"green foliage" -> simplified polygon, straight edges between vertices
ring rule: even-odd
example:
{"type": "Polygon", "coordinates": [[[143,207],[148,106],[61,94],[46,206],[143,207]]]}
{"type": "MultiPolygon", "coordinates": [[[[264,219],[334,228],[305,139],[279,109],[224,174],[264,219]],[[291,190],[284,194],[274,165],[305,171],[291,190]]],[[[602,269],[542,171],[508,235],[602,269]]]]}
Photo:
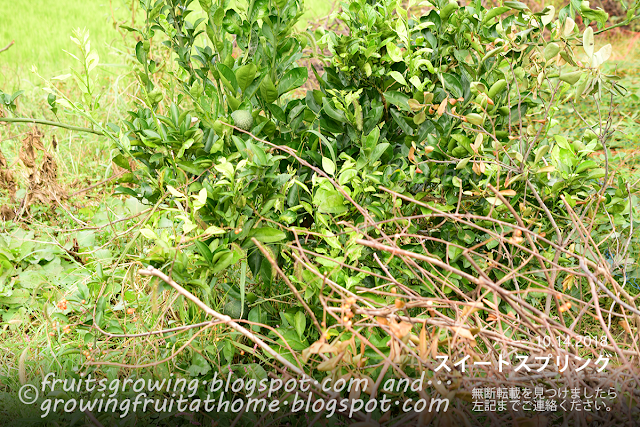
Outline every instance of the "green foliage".
{"type": "MultiPolygon", "coordinates": [[[[123,125],[131,154],[147,168],[133,172],[135,189],[120,187],[120,191],[154,203],[166,196],[173,198],[185,238],[189,236],[202,259],[197,274],[205,283],[244,259],[254,279],[269,288],[274,284],[270,263],[251,241],[262,241],[293,282],[303,285],[305,299],[312,302],[322,293],[318,278],[309,271],[299,272],[284,244],[292,239],[291,227],[314,236],[302,246],[321,255],[319,271],[346,288],[379,285],[375,278],[335,267],[342,263],[359,265],[374,274],[380,269],[371,252],[354,242],[365,233],[393,232],[400,223],[408,234],[429,236],[423,244],[407,242],[407,248],[443,260],[459,270],[473,273],[473,266],[461,255],[464,248],[485,242],[488,260],[499,242],[476,227],[489,225],[480,220],[474,226],[428,218],[431,212],[454,212],[499,220],[501,235],[510,233],[520,217],[523,225],[559,244],[564,230],[573,228],[568,207],[583,206],[593,222],[595,235],[606,235],[610,215],[622,234],[630,227],[628,198],[603,196],[600,189],[609,172],[589,157],[607,140],[603,122],[588,120],[588,131],[574,141],[563,135],[554,116],[563,102],[587,96],[597,100],[622,91],[613,77],[600,72],[600,66],[611,54],[610,44],[595,52],[591,27],[578,36],[571,4],[556,17],[552,6],[536,14],[517,1],[488,11],[477,2],[461,8],[454,2],[436,2],[432,11],[413,18],[396,2],[373,3],[357,0],[344,5],[339,17],[351,31],[345,34],[322,30],[317,44],[332,54],[316,89],[299,99],[288,94],[306,81],[308,71],[298,64],[309,35],[295,32],[294,25],[301,12],[298,1],[259,1],[235,4],[201,1],[206,17],[189,22],[191,0],[144,2],[148,24],[137,32],[142,38],[134,50],[139,64],[138,77],[147,98],[123,125]],[[177,65],[160,88],[154,75],[161,76],[160,57],[150,46],[155,33],[164,33],[177,65]],[[266,143],[232,129],[227,122],[292,151],[302,162],[272,150],[266,143]],[[382,187],[427,203],[423,206],[401,201],[382,187]],[[425,217],[416,223],[402,220],[416,215],[425,217]],[[372,221],[388,223],[381,228],[372,228],[372,221]],[[584,47],[575,49],[578,39],[584,47]]],[[[391,257],[388,266],[399,280],[413,285],[416,278],[391,257]]],[[[467,278],[452,276],[449,283],[467,293],[476,287],[467,278]]],[[[148,260],[161,264],[168,261],[171,251],[157,249],[148,260]]],[[[551,279],[548,275],[535,274],[529,277],[531,287],[551,279]]],[[[489,269],[488,278],[499,282],[506,274],[498,269],[489,269]]],[[[523,261],[527,254],[510,248],[514,262],[523,261]]],[[[414,289],[427,297],[437,295],[429,286],[414,289]]],[[[151,228],[142,234],[157,242],[162,240],[151,228]]],[[[544,257],[554,259],[553,247],[546,243],[544,257]]],[[[186,264],[173,272],[185,281],[186,264]]],[[[514,290],[515,282],[505,278],[502,287],[514,290]]],[[[621,193],[623,182],[605,192],[621,193]]],[[[487,259],[474,260],[484,266],[487,259]]]]}

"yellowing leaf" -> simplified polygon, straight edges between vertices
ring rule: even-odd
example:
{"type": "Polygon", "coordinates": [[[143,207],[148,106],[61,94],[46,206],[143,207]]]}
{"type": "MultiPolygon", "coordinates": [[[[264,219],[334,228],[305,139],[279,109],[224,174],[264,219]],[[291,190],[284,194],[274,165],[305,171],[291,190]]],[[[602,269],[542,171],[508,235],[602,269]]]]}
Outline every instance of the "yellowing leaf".
{"type": "Polygon", "coordinates": [[[495,206],[499,206],[503,204],[501,200],[499,198],[495,197],[486,197],[485,200],[490,203],[490,204],[495,206]]]}
{"type": "Polygon", "coordinates": [[[225,230],[219,227],[215,226],[209,226],[205,231],[204,233],[209,235],[224,234],[225,232],[225,230]]]}
{"type": "Polygon", "coordinates": [[[575,27],[575,22],[572,18],[568,17],[567,17],[565,21],[565,23],[563,31],[563,35],[566,37],[572,34],[573,31],[575,27]]]}
{"type": "Polygon", "coordinates": [[[591,62],[591,66],[594,68],[600,67],[603,63],[609,59],[612,53],[612,47],[610,43],[604,46],[596,53],[594,55],[591,62]]]}
{"type": "Polygon", "coordinates": [[[623,319],[619,321],[619,325],[629,334],[633,333],[632,332],[630,327],[628,321],[623,319]]]}
{"type": "Polygon", "coordinates": [[[177,190],[172,186],[171,185],[167,185],[167,190],[175,197],[183,198],[185,197],[184,194],[183,194],[177,190]]]}
{"type": "Polygon", "coordinates": [[[555,10],[554,6],[547,6],[546,8],[548,9],[547,13],[541,16],[541,20],[543,25],[544,26],[548,25],[553,19],[555,15],[555,10]]]}
{"type": "Polygon", "coordinates": [[[564,279],[562,283],[563,291],[563,292],[568,289],[570,289],[573,287],[574,279],[575,281],[575,276],[571,274],[568,274],[564,279]]]}
{"type": "Polygon", "coordinates": [[[483,135],[480,133],[478,133],[473,144],[471,144],[471,146],[476,155],[477,154],[478,154],[480,148],[483,142],[483,135]]]}
{"type": "Polygon", "coordinates": [[[594,37],[593,30],[591,27],[587,27],[583,35],[583,48],[588,58],[591,59],[593,55],[594,51],[594,37]]]}
{"type": "Polygon", "coordinates": [[[484,162],[474,162],[472,166],[472,170],[478,175],[480,175],[484,174],[485,170],[485,166],[484,162]]]}
{"type": "Polygon", "coordinates": [[[147,228],[144,228],[140,230],[140,233],[145,237],[149,239],[157,239],[157,235],[151,230],[147,228]]]}
{"type": "Polygon", "coordinates": [[[412,146],[410,149],[408,156],[409,161],[412,161],[410,162],[415,163],[415,148],[412,146]]]}
{"type": "Polygon", "coordinates": [[[419,356],[422,358],[426,358],[428,355],[427,335],[426,334],[426,323],[425,325],[424,323],[419,336],[419,345],[418,343],[419,356]]]}
{"type": "Polygon", "coordinates": [[[547,166],[546,166],[540,169],[539,169],[537,173],[549,173],[555,171],[555,166],[551,165],[547,166]]]}
{"type": "Polygon", "coordinates": [[[412,98],[408,100],[408,104],[412,111],[418,111],[424,107],[424,105],[419,103],[418,101],[412,98]]]}

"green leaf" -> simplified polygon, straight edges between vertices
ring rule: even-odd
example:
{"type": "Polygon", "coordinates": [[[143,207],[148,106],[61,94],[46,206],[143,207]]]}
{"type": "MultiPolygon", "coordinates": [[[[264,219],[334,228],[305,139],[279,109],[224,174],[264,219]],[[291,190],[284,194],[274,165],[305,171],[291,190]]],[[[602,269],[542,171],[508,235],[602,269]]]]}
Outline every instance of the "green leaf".
{"type": "Polygon", "coordinates": [[[297,88],[303,85],[307,80],[308,76],[308,72],[307,68],[303,67],[298,67],[288,71],[281,79],[278,85],[278,94],[281,95],[292,90],[297,88]]]}
{"type": "MultiPolygon", "coordinates": [[[[301,351],[309,347],[309,345],[306,339],[302,339],[298,336],[296,331],[290,328],[282,332],[282,327],[279,331],[286,342],[294,351],[301,351]]],[[[280,339],[277,341],[282,342],[282,340],[280,339]]]]}
{"type": "Polygon", "coordinates": [[[607,21],[609,17],[608,13],[601,9],[595,10],[589,9],[580,13],[585,19],[598,22],[600,25],[604,25],[607,21]]]}
{"type": "Polygon", "coordinates": [[[202,375],[206,375],[211,369],[210,365],[204,357],[197,352],[195,352],[191,361],[191,366],[186,371],[193,377],[202,375]]]}
{"type": "Polygon", "coordinates": [[[204,232],[204,234],[212,235],[223,234],[227,232],[223,229],[216,226],[209,226],[204,232]]]}
{"type": "Polygon", "coordinates": [[[384,97],[387,102],[392,104],[396,106],[405,111],[410,112],[412,111],[410,107],[408,102],[410,98],[409,96],[401,92],[395,91],[388,91],[384,93],[384,97]]]}
{"type": "Polygon", "coordinates": [[[317,206],[320,213],[327,213],[338,214],[346,212],[347,208],[344,204],[344,198],[340,192],[332,188],[331,189],[320,187],[316,192],[313,200],[315,205],[317,206]]]}
{"type": "Polygon", "coordinates": [[[143,228],[140,230],[140,234],[149,239],[155,240],[158,238],[156,234],[151,230],[147,228],[143,228]]]}
{"type": "Polygon", "coordinates": [[[212,262],[213,256],[212,252],[211,251],[208,246],[204,243],[196,240],[194,243],[196,247],[196,249],[200,254],[207,262],[210,266],[213,266],[212,262]]]}
{"type": "Polygon", "coordinates": [[[119,154],[111,159],[118,166],[124,169],[131,171],[131,167],[128,161],[123,154],[119,154]]]}
{"type": "Polygon", "coordinates": [[[303,338],[304,331],[306,326],[306,318],[305,314],[301,311],[299,311],[295,314],[294,321],[294,326],[299,337],[301,341],[303,338]]]}
{"type": "Polygon", "coordinates": [[[261,96],[265,102],[269,104],[272,103],[278,99],[278,92],[270,77],[267,74],[262,81],[259,88],[261,96]]]}
{"type": "Polygon", "coordinates": [[[240,316],[242,319],[245,314],[245,295],[246,289],[247,267],[247,261],[245,260],[241,263],[240,280],[240,285],[239,283],[240,292],[241,312],[240,316]]]}
{"type": "Polygon", "coordinates": [[[331,118],[344,124],[347,120],[345,113],[341,110],[334,107],[332,101],[325,97],[323,100],[323,109],[327,114],[331,118]]]}
{"type": "MultiPolygon", "coordinates": [[[[250,310],[248,317],[248,321],[256,323],[266,324],[268,320],[268,315],[266,311],[261,307],[263,306],[258,305],[250,310]]],[[[260,327],[257,325],[251,325],[251,329],[256,332],[260,332],[260,327]]]]}
{"type": "Polygon", "coordinates": [[[226,87],[234,94],[238,91],[238,83],[235,75],[231,69],[222,63],[217,63],[217,67],[220,73],[221,78],[226,87]]]}
{"type": "Polygon", "coordinates": [[[332,160],[328,158],[323,156],[322,159],[322,166],[325,172],[328,174],[333,176],[335,173],[336,166],[332,160]]]}
{"type": "Polygon", "coordinates": [[[254,229],[249,233],[249,237],[252,237],[261,242],[266,243],[272,243],[280,241],[286,239],[286,233],[278,229],[273,228],[269,227],[264,227],[260,228],[254,229]]]}
{"type": "Polygon", "coordinates": [[[135,51],[137,60],[142,64],[146,64],[147,55],[143,48],[143,43],[144,42],[140,41],[136,44],[135,51]]]}
{"type": "Polygon", "coordinates": [[[524,3],[517,1],[506,1],[503,3],[505,7],[506,6],[516,10],[529,10],[528,6],[524,3]]]}
{"type": "Polygon", "coordinates": [[[406,87],[407,83],[405,79],[402,74],[397,71],[390,71],[388,74],[395,80],[402,85],[406,87]]]}
{"type": "Polygon", "coordinates": [[[391,108],[390,112],[394,120],[399,126],[403,131],[405,134],[409,135],[413,135],[413,130],[409,125],[404,119],[402,115],[396,110],[391,108]]]}
{"type": "Polygon", "coordinates": [[[488,10],[482,21],[483,24],[493,18],[503,14],[511,9],[510,7],[502,6],[491,9],[489,10],[488,10]]]}
{"type": "Polygon", "coordinates": [[[382,155],[387,149],[390,145],[390,143],[382,143],[376,145],[371,154],[369,157],[369,164],[372,164],[376,162],[382,155]]]}
{"type": "Polygon", "coordinates": [[[274,117],[276,119],[282,122],[287,122],[285,114],[281,108],[278,105],[274,104],[267,104],[267,107],[274,117]]]}
{"type": "Polygon", "coordinates": [[[462,254],[463,250],[463,249],[459,247],[452,244],[449,244],[447,248],[447,254],[449,258],[449,262],[453,262],[454,261],[462,254]]]}
{"type": "Polygon", "coordinates": [[[236,72],[236,77],[237,83],[241,91],[244,93],[246,89],[254,80],[256,76],[257,70],[257,66],[253,64],[246,64],[238,69],[236,72]]]}
{"type": "Polygon", "coordinates": [[[402,53],[401,49],[392,41],[386,45],[388,55],[389,56],[393,62],[400,62],[403,60],[402,53]]]}
{"type": "Polygon", "coordinates": [[[458,76],[448,73],[443,73],[442,76],[444,83],[445,90],[447,90],[454,98],[458,98],[463,97],[463,90],[461,82],[458,76]]]}
{"type": "Polygon", "coordinates": [[[217,260],[214,266],[211,270],[212,274],[216,274],[225,269],[231,265],[236,261],[234,252],[228,251],[220,256],[217,260]]]}

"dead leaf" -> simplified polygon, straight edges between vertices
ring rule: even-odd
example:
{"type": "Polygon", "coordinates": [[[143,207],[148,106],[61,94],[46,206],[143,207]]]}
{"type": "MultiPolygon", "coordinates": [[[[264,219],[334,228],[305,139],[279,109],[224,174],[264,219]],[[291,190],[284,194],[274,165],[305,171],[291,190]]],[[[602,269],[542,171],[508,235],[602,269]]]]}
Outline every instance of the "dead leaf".
{"type": "Polygon", "coordinates": [[[442,116],[446,110],[446,107],[448,102],[448,98],[445,98],[441,103],[438,108],[436,113],[438,116],[442,116]]]}
{"type": "Polygon", "coordinates": [[[456,334],[460,337],[462,337],[470,340],[474,340],[474,335],[467,329],[463,327],[451,327],[450,329],[456,334]]]}
{"type": "Polygon", "coordinates": [[[427,351],[428,351],[427,341],[426,324],[423,324],[423,326],[420,332],[419,338],[418,351],[419,355],[422,359],[426,359],[428,355],[427,351]]]}
{"type": "Polygon", "coordinates": [[[485,166],[484,162],[480,162],[474,162],[472,166],[472,170],[478,175],[482,175],[485,171],[485,166]]]}
{"type": "Polygon", "coordinates": [[[10,221],[14,219],[15,217],[15,213],[13,209],[12,209],[8,206],[4,204],[0,207],[0,218],[4,221],[10,221]]]}
{"type": "Polygon", "coordinates": [[[399,339],[404,342],[411,330],[413,325],[410,323],[403,321],[397,323],[393,318],[389,322],[390,329],[392,334],[399,339]]]}
{"type": "Polygon", "coordinates": [[[619,321],[619,325],[629,334],[632,334],[632,332],[629,324],[627,320],[623,319],[619,321]]]}
{"type": "Polygon", "coordinates": [[[342,354],[340,354],[320,363],[316,368],[320,371],[329,371],[334,370],[341,358],[342,358],[342,354]]]}
{"type": "Polygon", "coordinates": [[[412,146],[410,149],[408,156],[409,161],[413,163],[415,163],[415,148],[412,146]]]}

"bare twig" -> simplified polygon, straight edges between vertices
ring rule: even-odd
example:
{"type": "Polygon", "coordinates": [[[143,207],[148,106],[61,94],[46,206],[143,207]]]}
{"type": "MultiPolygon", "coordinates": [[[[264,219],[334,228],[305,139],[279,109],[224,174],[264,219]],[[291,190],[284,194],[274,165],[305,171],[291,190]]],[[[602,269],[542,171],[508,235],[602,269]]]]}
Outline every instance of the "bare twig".
{"type": "Polygon", "coordinates": [[[14,45],[15,41],[13,39],[8,45],[3,48],[0,49],[0,53],[5,51],[12,47],[14,45]]]}

